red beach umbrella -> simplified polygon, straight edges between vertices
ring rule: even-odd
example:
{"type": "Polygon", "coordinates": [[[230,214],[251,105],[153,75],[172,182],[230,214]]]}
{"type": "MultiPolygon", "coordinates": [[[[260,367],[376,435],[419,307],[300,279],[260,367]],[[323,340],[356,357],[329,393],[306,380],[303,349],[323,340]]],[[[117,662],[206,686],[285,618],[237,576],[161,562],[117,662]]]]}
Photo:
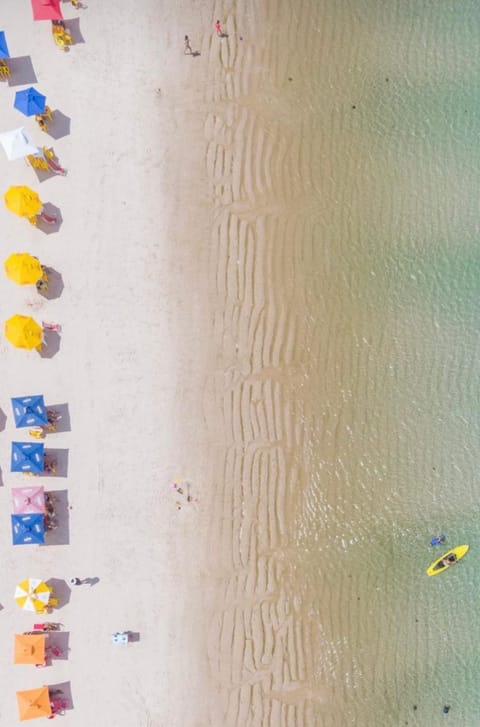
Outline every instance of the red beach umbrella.
{"type": "Polygon", "coordinates": [[[31,0],[34,20],[62,20],[63,17],[60,6],[60,0],[31,0]]]}

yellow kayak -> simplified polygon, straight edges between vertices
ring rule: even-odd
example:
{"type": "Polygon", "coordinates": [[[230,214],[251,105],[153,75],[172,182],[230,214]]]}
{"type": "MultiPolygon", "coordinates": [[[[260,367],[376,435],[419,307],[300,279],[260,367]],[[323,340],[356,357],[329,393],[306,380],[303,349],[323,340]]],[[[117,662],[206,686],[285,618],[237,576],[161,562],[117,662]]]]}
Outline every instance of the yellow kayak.
{"type": "Polygon", "coordinates": [[[433,562],[426,571],[428,576],[433,576],[439,574],[458,562],[469,550],[469,545],[461,545],[452,549],[433,562]]]}

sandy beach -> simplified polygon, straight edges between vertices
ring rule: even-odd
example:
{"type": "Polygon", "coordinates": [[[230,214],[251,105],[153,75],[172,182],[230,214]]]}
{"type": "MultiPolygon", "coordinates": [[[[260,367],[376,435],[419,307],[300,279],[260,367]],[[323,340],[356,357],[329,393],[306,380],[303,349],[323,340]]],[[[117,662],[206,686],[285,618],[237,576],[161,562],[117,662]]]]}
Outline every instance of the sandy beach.
{"type": "Polygon", "coordinates": [[[1,343],[3,435],[0,441],[3,582],[0,592],[0,664],[5,679],[0,724],[17,724],[15,690],[48,684],[62,687],[70,697],[64,725],[171,727],[314,725],[318,708],[330,695],[314,686],[322,630],[312,616],[313,590],[297,561],[295,523],[309,469],[301,455],[312,416],[307,385],[313,319],[306,313],[306,291],[296,284],[311,264],[310,236],[318,221],[307,214],[316,201],[318,184],[311,177],[309,150],[298,131],[303,123],[308,138],[310,120],[303,115],[306,87],[292,85],[305,62],[302,53],[284,56],[298,33],[288,3],[248,2],[242,7],[143,0],[140,11],[127,3],[105,4],[90,0],[84,10],[61,5],[75,42],[67,54],[55,47],[48,23],[33,23],[28,0],[5,0],[12,78],[0,87],[3,132],[24,125],[39,145],[48,142],[69,174],[40,179],[22,160],[10,162],[0,153],[2,185],[27,184],[38,192],[47,209],[62,218],[57,228],[37,227],[1,209],[3,254],[29,252],[54,271],[56,293],[48,300],[1,277],[4,319],[17,312],[62,325],[58,341],[53,335],[43,356],[1,343]],[[61,524],[47,546],[12,546],[9,523],[11,487],[24,484],[25,476],[9,473],[10,441],[29,438],[14,429],[9,397],[39,393],[62,414],[61,427],[44,441],[59,463],[57,475],[37,479],[50,491],[57,491],[61,524]],[[29,576],[55,580],[61,606],[51,615],[68,635],[68,657],[43,670],[12,664],[13,633],[29,630],[37,618],[21,611],[12,600],[16,583],[29,576]],[[31,84],[45,94],[55,117],[47,136],[13,107],[14,92],[31,84]],[[111,633],[126,628],[137,636],[127,647],[111,644],[111,633]],[[96,579],[93,585],[67,587],[71,576],[96,579]],[[219,39],[213,26],[220,16],[226,36],[219,39]],[[196,55],[183,55],[186,32],[196,55]]]}
{"type": "MultiPolygon", "coordinates": [[[[10,49],[12,78],[1,86],[2,131],[25,125],[38,145],[49,144],[69,174],[40,180],[23,160],[8,162],[2,152],[0,165],[3,187],[24,183],[38,191],[44,204],[62,218],[58,229],[36,228],[2,208],[2,253],[29,252],[55,271],[57,296],[47,300],[1,276],[2,318],[17,312],[60,323],[63,331],[44,356],[13,348],[1,337],[2,391],[0,406],[6,420],[0,445],[2,528],[0,555],[3,565],[0,662],[5,679],[0,724],[18,724],[15,690],[62,684],[71,706],[63,718],[65,725],[206,725],[201,709],[205,675],[198,654],[203,631],[198,544],[205,522],[202,512],[207,469],[204,427],[198,391],[203,379],[206,346],[202,282],[206,243],[200,240],[195,258],[186,231],[199,233],[206,222],[198,192],[201,148],[185,148],[186,135],[181,131],[195,104],[187,93],[182,104],[179,82],[193,70],[183,53],[183,30],[167,5],[147,0],[137,13],[126,2],[108,6],[93,2],[76,12],[67,2],[61,5],[75,44],[64,54],[53,43],[49,22],[33,23],[30,3],[11,0],[5,5],[4,28],[10,49]],[[47,546],[12,546],[10,530],[11,487],[26,484],[24,475],[9,473],[10,441],[29,439],[27,432],[15,430],[9,398],[42,392],[48,405],[63,412],[60,432],[48,435],[45,445],[59,461],[57,476],[37,478],[48,491],[58,491],[61,524],[47,546]],[[13,634],[31,629],[38,617],[21,611],[12,600],[16,583],[28,575],[57,580],[60,607],[50,616],[68,635],[68,656],[45,669],[13,665],[13,634]],[[55,115],[49,135],[13,108],[14,92],[31,84],[43,92],[55,115]],[[125,647],[111,644],[111,632],[129,628],[139,639],[125,647]],[[177,478],[191,482],[191,503],[169,486],[177,478]],[[60,582],[74,576],[99,579],[95,584],[69,588],[60,582]]],[[[207,22],[202,31],[205,38],[211,32],[207,22]]]]}

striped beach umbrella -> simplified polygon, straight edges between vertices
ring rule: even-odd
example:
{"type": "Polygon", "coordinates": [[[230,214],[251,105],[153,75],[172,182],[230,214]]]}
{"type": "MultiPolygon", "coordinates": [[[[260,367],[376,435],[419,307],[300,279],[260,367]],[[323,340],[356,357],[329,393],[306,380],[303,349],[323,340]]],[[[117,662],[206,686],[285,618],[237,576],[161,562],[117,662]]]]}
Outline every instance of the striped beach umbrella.
{"type": "Polygon", "coordinates": [[[49,602],[52,590],[45,582],[40,579],[34,578],[27,578],[18,584],[16,588],[14,597],[18,606],[24,610],[40,613],[45,611],[49,602]]]}

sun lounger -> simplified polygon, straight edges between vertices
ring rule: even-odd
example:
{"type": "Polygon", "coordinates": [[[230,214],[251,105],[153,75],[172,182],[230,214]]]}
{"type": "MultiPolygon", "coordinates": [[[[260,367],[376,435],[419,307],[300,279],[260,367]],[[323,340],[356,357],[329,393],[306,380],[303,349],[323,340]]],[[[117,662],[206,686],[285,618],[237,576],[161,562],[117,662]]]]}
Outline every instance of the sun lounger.
{"type": "Polygon", "coordinates": [[[52,23],[52,32],[54,40],[58,47],[64,50],[67,46],[72,44],[72,38],[71,34],[67,31],[64,24],[56,23],[52,23]]]}
{"type": "Polygon", "coordinates": [[[66,175],[66,171],[55,161],[55,155],[52,149],[49,149],[44,146],[41,151],[34,155],[28,155],[26,158],[28,162],[32,167],[55,173],[55,174],[66,175]]]}
{"type": "Polygon", "coordinates": [[[10,76],[10,69],[4,59],[0,59],[0,79],[5,80],[9,78],[10,76]]]}

